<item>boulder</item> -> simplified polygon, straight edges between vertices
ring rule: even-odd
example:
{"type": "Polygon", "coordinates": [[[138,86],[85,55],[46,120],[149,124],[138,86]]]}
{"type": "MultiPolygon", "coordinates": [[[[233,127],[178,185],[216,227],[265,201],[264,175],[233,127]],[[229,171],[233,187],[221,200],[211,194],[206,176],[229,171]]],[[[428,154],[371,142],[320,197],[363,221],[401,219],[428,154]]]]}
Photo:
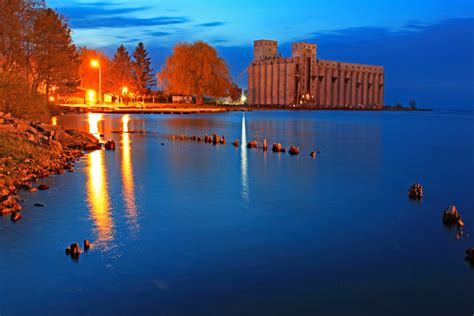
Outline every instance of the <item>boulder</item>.
{"type": "Polygon", "coordinates": [[[239,145],[239,140],[237,139],[235,139],[233,143],[234,148],[235,147],[238,147],[239,145]]]}
{"type": "Polygon", "coordinates": [[[18,212],[12,212],[11,215],[11,221],[15,222],[21,219],[22,217],[22,215],[18,212]]]}
{"type": "Polygon", "coordinates": [[[73,137],[64,131],[60,130],[55,134],[54,139],[56,141],[62,146],[65,147],[70,147],[74,145],[75,141],[73,137]]]}
{"type": "Polygon", "coordinates": [[[253,148],[257,148],[257,141],[253,140],[254,141],[250,141],[247,145],[247,147],[251,149],[253,148]]]}
{"type": "Polygon", "coordinates": [[[272,146],[272,151],[275,152],[281,152],[282,148],[282,145],[279,143],[274,143],[272,146]]]}
{"type": "Polygon", "coordinates": [[[112,141],[108,141],[104,144],[106,145],[104,146],[106,150],[115,150],[116,148],[116,146],[114,140],[110,140],[112,141]]]}
{"type": "Polygon", "coordinates": [[[220,144],[225,145],[226,144],[226,140],[224,135],[222,135],[220,140],[220,144]]]}
{"type": "Polygon", "coordinates": [[[444,224],[449,225],[453,225],[457,224],[461,217],[459,213],[454,205],[452,205],[448,207],[443,213],[442,219],[444,224]]]}
{"type": "Polygon", "coordinates": [[[316,157],[316,152],[312,151],[310,154],[311,157],[314,158],[316,157]]]}
{"type": "Polygon", "coordinates": [[[292,155],[298,155],[300,151],[298,147],[294,146],[291,146],[289,150],[289,154],[292,155]]]}
{"type": "Polygon", "coordinates": [[[64,152],[63,146],[62,146],[60,142],[53,140],[51,140],[50,143],[50,147],[52,151],[58,154],[60,154],[64,152]]]}
{"type": "Polygon", "coordinates": [[[41,184],[37,186],[37,189],[40,190],[48,190],[49,188],[49,186],[45,184],[41,184]]]}
{"type": "Polygon", "coordinates": [[[89,240],[85,239],[87,240],[84,240],[84,249],[87,250],[90,248],[90,244],[89,240]]]}
{"type": "Polygon", "coordinates": [[[410,187],[408,191],[408,195],[410,199],[421,199],[423,196],[423,188],[421,184],[417,183],[415,183],[410,187]]]}

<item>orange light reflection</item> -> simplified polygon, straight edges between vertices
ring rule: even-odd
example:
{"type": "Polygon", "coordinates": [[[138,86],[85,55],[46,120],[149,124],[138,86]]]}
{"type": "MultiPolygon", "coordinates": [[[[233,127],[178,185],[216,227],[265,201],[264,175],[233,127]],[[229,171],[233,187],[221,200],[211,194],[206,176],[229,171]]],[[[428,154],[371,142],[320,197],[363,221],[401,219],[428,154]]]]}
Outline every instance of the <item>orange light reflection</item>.
{"type": "Polygon", "coordinates": [[[124,204],[125,204],[128,221],[132,233],[137,233],[139,230],[139,226],[137,220],[137,209],[135,199],[135,189],[133,171],[133,167],[131,153],[131,143],[128,125],[130,118],[129,114],[122,117],[122,168],[123,190],[124,204]]]}

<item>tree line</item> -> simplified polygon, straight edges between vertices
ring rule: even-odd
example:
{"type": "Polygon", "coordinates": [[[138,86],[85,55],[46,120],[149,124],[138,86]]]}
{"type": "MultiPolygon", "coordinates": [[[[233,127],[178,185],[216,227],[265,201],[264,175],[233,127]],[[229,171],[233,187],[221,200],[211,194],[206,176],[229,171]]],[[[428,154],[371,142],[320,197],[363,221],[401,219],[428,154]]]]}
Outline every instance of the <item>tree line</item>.
{"type": "Polygon", "coordinates": [[[214,48],[203,42],[197,42],[192,44],[180,43],[174,47],[172,55],[167,58],[166,63],[160,72],[155,73],[151,66],[151,57],[141,41],[130,55],[124,45],[119,46],[111,59],[101,51],[84,47],[76,47],[72,38],[72,32],[66,18],[55,10],[47,7],[44,0],[0,0],[0,111],[12,112],[20,116],[39,116],[49,113],[48,101],[53,92],[62,95],[74,93],[78,87],[98,89],[97,71],[91,67],[91,60],[97,60],[100,65],[103,79],[102,91],[113,94],[121,94],[124,88],[138,96],[146,96],[156,89],[158,81],[164,93],[196,96],[197,103],[202,103],[204,96],[236,96],[239,87],[232,83],[226,62],[219,56],[214,48]]]}

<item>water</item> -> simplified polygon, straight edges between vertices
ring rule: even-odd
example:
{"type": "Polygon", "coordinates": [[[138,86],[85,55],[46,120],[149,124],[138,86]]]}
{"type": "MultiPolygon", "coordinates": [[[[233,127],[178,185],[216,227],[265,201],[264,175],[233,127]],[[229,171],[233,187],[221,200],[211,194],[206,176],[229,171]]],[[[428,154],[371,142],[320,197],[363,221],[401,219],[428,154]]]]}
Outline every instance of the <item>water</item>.
{"type": "Polygon", "coordinates": [[[56,122],[70,128],[80,128],[116,141],[116,152],[96,151],[83,158],[76,166],[76,173],[54,176],[41,181],[51,186],[51,190],[24,195],[24,218],[15,224],[6,217],[0,218],[0,315],[65,314],[94,315],[114,314],[187,315],[389,315],[413,314],[426,315],[471,315],[474,311],[474,270],[463,258],[465,249],[474,246],[474,236],[455,240],[455,231],[446,229],[441,222],[442,210],[452,203],[457,206],[466,224],[465,233],[474,234],[474,176],[473,115],[469,113],[441,112],[261,112],[186,116],[159,115],[70,115],[59,117],[56,122]],[[233,139],[264,141],[298,145],[302,153],[297,157],[232,147],[233,139]],[[167,142],[169,134],[202,135],[213,132],[226,135],[228,146],[216,146],[192,142],[167,142]],[[88,238],[94,246],[76,262],[63,254],[67,244],[88,238]],[[410,202],[406,191],[413,182],[422,182],[426,194],[421,202],[410,202]],[[309,152],[318,148],[322,150],[316,159],[309,157],[309,152]],[[32,207],[36,202],[45,203],[45,208],[32,207]],[[111,133],[125,130],[146,133],[111,133]]]}

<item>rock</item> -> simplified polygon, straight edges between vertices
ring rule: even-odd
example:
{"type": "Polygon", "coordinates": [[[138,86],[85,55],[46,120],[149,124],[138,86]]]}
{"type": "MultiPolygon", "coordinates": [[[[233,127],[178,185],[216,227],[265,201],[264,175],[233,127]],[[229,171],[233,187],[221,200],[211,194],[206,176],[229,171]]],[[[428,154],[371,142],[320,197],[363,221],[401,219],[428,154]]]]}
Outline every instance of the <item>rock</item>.
{"type": "Polygon", "coordinates": [[[28,191],[31,193],[37,192],[39,190],[36,188],[30,188],[28,191]]]}
{"type": "Polygon", "coordinates": [[[415,183],[410,187],[408,191],[408,195],[410,199],[421,199],[423,196],[423,189],[421,184],[417,183],[415,183]]]}
{"type": "Polygon", "coordinates": [[[2,116],[4,117],[2,118],[6,119],[10,119],[12,117],[11,113],[8,113],[2,116]]]}
{"type": "Polygon", "coordinates": [[[467,261],[472,265],[474,265],[474,247],[472,248],[466,249],[465,254],[466,254],[465,259],[467,261]]]}
{"type": "Polygon", "coordinates": [[[257,148],[257,141],[253,140],[254,141],[250,141],[247,145],[247,147],[251,149],[252,148],[257,148]]]}
{"type": "Polygon", "coordinates": [[[11,217],[11,221],[15,222],[21,219],[22,217],[22,215],[18,212],[12,212],[11,217]]]}
{"type": "Polygon", "coordinates": [[[192,136],[191,139],[192,141],[196,141],[196,136],[192,136]]]}
{"type": "Polygon", "coordinates": [[[316,152],[312,151],[310,154],[311,157],[314,158],[316,157],[316,152]]]}
{"type": "Polygon", "coordinates": [[[272,146],[272,151],[275,152],[281,152],[282,148],[282,145],[279,143],[274,143],[272,146]]]}
{"type": "Polygon", "coordinates": [[[108,141],[104,144],[106,145],[104,146],[106,150],[115,150],[116,148],[116,146],[114,140],[110,140],[112,141],[108,141]]]}
{"type": "Polygon", "coordinates": [[[44,207],[45,205],[41,203],[35,203],[34,206],[37,207],[44,207]]]}
{"type": "Polygon", "coordinates": [[[11,208],[16,204],[17,204],[17,200],[11,195],[6,198],[6,199],[2,201],[2,204],[4,207],[11,208]]]}
{"type": "Polygon", "coordinates": [[[70,251],[71,255],[79,255],[80,253],[80,249],[78,243],[73,243],[75,244],[71,244],[69,248],[70,248],[70,251]]]}
{"type": "Polygon", "coordinates": [[[60,142],[54,140],[50,140],[50,147],[53,152],[60,154],[64,152],[63,146],[62,146],[60,142]]]}
{"type": "Polygon", "coordinates": [[[55,134],[54,139],[56,141],[63,147],[69,147],[74,146],[75,142],[74,138],[70,135],[64,131],[60,130],[55,134]]]}
{"type": "Polygon", "coordinates": [[[225,135],[222,135],[220,140],[220,144],[225,145],[226,144],[226,140],[224,136],[225,135]]]}
{"type": "Polygon", "coordinates": [[[234,148],[235,147],[238,147],[239,145],[239,140],[237,139],[235,139],[233,143],[234,148]]]}
{"type": "Polygon", "coordinates": [[[442,219],[444,224],[449,225],[453,225],[457,224],[461,217],[456,208],[454,205],[452,205],[448,207],[443,213],[442,219]]]}
{"type": "Polygon", "coordinates": [[[87,250],[90,248],[90,244],[89,240],[84,240],[84,249],[87,250]]]}
{"type": "Polygon", "coordinates": [[[268,147],[267,142],[266,137],[263,142],[263,151],[267,151],[268,149],[268,147]]]}
{"type": "Polygon", "coordinates": [[[212,143],[215,145],[220,143],[220,136],[219,136],[215,134],[213,134],[212,139],[212,143]]]}
{"type": "Polygon", "coordinates": [[[298,147],[294,146],[291,146],[289,150],[289,154],[292,155],[298,155],[300,151],[298,147]]]}
{"type": "Polygon", "coordinates": [[[37,189],[40,190],[48,190],[49,188],[49,186],[45,184],[41,184],[37,186],[37,189]]]}
{"type": "Polygon", "coordinates": [[[286,148],[282,148],[281,151],[282,153],[286,153],[286,148]]]}

